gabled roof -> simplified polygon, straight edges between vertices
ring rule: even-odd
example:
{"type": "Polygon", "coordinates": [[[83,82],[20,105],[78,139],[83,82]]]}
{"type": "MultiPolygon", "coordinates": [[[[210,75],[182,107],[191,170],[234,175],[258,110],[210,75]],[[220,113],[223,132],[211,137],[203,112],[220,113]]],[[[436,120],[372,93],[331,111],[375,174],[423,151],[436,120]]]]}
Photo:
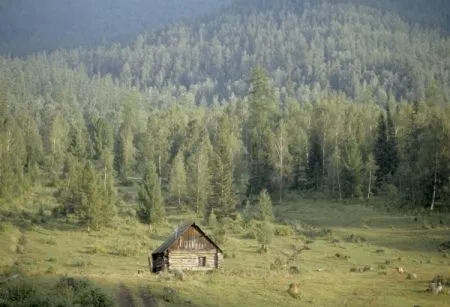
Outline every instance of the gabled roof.
{"type": "Polygon", "coordinates": [[[177,239],[183,235],[190,227],[195,227],[208,241],[222,253],[222,251],[218,245],[209,237],[205,234],[202,230],[195,222],[196,221],[189,221],[179,226],[177,232],[172,234],[172,235],[155,250],[154,250],[152,254],[159,254],[164,252],[168,249],[175,243],[177,239]]]}

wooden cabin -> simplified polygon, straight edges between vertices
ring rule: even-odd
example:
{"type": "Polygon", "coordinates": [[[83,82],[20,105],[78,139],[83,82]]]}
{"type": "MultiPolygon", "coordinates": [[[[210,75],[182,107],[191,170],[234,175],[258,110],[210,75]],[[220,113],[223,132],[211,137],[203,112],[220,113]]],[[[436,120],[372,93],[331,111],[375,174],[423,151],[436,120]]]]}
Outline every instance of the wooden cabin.
{"type": "Polygon", "coordinates": [[[151,257],[151,271],[154,273],[165,270],[175,270],[173,269],[205,271],[217,269],[222,267],[223,259],[223,253],[219,246],[210,238],[209,238],[195,222],[191,221],[179,226],[174,232],[162,245],[152,252],[151,257]]]}

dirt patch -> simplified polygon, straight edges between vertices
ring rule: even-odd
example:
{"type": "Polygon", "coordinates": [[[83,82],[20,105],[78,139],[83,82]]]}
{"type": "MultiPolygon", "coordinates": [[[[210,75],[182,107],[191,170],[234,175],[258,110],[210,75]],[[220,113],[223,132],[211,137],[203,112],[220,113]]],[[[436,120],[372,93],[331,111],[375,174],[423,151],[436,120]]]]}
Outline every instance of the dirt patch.
{"type": "Polygon", "coordinates": [[[135,305],[134,300],[133,302],[133,297],[130,290],[122,283],[120,284],[119,285],[119,294],[118,292],[119,306],[122,307],[134,307],[135,305]]]}
{"type": "Polygon", "coordinates": [[[143,305],[147,307],[157,307],[158,305],[158,303],[156,299],[150,292],[148,288],[142,287],[140,290],[140,296],[143,302],[143,305]]]}

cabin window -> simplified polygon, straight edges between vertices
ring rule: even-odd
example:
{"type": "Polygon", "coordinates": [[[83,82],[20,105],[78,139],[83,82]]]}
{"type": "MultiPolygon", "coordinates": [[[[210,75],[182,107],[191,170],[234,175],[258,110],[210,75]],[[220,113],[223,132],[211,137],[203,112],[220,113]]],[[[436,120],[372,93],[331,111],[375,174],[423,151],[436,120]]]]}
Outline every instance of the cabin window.
{"type": "Polygon", "coordinates": [[[206,257],[199,257],[199,266],[201,267],[205,267],[206,265],[206,257]]]}

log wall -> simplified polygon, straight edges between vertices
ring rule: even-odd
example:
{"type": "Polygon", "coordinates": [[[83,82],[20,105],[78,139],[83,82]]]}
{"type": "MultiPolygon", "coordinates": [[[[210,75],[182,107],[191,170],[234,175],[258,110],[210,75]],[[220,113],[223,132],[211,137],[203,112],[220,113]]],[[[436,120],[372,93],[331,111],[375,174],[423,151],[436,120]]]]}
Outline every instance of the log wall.
{"type": "Polygon", "coordinates": [[[169,269],[194,270],[211,270],[217,268],[220,262],[217,254],[221,254],[215,250],[193,251],[189,251],[175,250],[169,253],[169,269]],[[201,257],[206,257],[205,262],[205,266],[201,266],[199,259],[201,257]]]}

